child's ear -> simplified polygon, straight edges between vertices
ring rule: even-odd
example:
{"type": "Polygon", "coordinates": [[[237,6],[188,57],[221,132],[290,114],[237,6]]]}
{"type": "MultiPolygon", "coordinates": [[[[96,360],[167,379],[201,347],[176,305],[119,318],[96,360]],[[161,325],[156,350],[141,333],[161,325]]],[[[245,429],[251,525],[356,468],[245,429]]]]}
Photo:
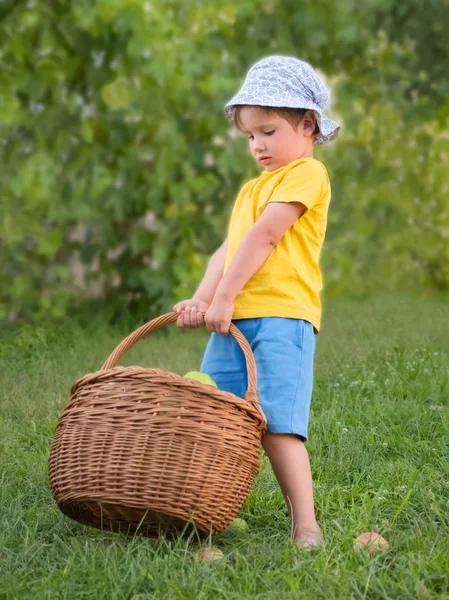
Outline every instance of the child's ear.
{"type": "Polygon", "coordinates": [[[316,123],[316,117],[314,112],[312,111],[307,111],[304,116],[303,121],[303,129],[304,135],[308,136],[312,135],[315,129],[316,123]]]}

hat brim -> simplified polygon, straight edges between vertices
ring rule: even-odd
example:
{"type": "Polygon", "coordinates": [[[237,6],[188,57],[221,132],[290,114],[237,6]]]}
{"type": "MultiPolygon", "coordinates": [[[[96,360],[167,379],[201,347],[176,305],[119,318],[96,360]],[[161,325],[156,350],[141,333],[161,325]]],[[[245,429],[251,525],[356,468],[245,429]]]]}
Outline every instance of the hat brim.
{"type": "Polygon", "coordinates": [[[314,111],[317,119],[317,123],[320,131],[314,141],[315,145],[321,145],[333,140],[338,136],[340,129],[340,125],[326,116],[316,104],[308,102],[301,103],[301,106],[294,106],[284,99],[279,98],[279,100],[271,99],[269,105],[250,99],[246,93],[245,95],[238,93],[225,106],[224,111],[228,120],[232,122],[233,108],[238,105],[253,106],[260,106],[274,108],[298,108],[312,110],[314,111]]]}

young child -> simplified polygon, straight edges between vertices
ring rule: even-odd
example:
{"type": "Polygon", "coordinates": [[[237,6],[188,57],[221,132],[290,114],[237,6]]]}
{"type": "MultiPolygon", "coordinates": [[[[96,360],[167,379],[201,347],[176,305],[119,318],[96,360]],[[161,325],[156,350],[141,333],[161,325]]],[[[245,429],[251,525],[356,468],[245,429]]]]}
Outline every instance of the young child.
{"type": "Polygon", "coordinates": [[[221,389],[243,397],[247,387],[246,365],[243,353],[229,331],[231,320],[244,334],[254,353],[257,368],[260,403],[268,421],[268,430],[262,441],[290,513],[294,539],[301,548],[310,549],[321,544],[321,532],[315,517],[311,468],[305,446],[312,390],[315,335],[320,328],[322,279],[319,264],[320,252],[324,241],[330,195],[330,185],[326,169],[313,155],[314,144],[324,144],[338,136],[339,126],[322,114],[328,101],[327,89],[309,64],[292,57],[272,56],[258,61],[249,71],[241,89],[224,108],[227,118],[248,137],[251,154],[265,171],[242,187],[234,206],[226,240],[210,259],[205,275],[193,298],[176,304],[173,310],[179,313],[177,324],[182,327],[206,326],[212,332],[200,370],[210,375],[221,389]]]}

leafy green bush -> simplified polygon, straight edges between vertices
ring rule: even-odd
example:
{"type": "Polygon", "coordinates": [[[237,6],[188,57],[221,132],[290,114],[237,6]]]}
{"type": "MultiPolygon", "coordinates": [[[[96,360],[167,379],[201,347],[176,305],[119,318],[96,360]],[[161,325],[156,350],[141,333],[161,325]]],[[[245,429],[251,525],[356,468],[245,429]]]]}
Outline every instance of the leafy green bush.
{"type": "Polygon", "coordinates": [[[258,174],[246,149],[246,141],[233,133],[223,115],[223,106],[236,90],[250,64],[269,53],[294,54],[320,67],[333,91],[332,115],[343,122],[342,136],[334,146],[318,149],[316,156],[328,165],[333,183],[333,199],[323,266],[329,293],[360,293],[377,286],[429,285],[443,288],[449,285],[447,146],[449,110],[446,81],[434,53],[449,49],[442,18],[428,21],[426,8],[413,1],[403,13],[391,2],[367,2],[362,15],[348,1],[326,6],[306,0],[299,11],[296,1],[257,0],[217,3],[170,0],[50,0],[30,0],[26,3],[4,3],[0,14],[3,36],[0,58],[0,110],[1,218],[0,315],[12,320],[24,316],[62,315],[85,297],[98,297],[106,303],[154,314],[169,310],[174,301],[190,295],[202,276],[208,257],[225,237],[230,210],[241,182],[258,174]],[[417,27],[425,19],[427,29],[417,27]]]}

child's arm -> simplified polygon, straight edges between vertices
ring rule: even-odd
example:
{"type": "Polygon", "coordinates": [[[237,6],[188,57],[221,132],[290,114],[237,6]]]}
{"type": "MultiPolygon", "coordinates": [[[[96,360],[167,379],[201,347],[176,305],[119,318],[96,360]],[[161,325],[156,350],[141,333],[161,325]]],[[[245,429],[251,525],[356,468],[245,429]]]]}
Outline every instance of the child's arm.
{"type": "Polygon", "coordinates": [[[228,243],[227,238],[209,260],[205,274],[199,286],[194,295],[191,299],[182,301],[176,304],[172,309],[180,315],[177,322],[178,326],[185,327],[193,327],[204,326],[205,322],[202,314],[207,311],[214,297],[218,285],[223,275],[228,243]]]}
{"type": "Polygon", "coordinates": [[[307,209],[301,202],[273,202],[268,204],[258,221],[248,231],[243,238],[226,272],[217,286],[213,302],[209,308],[206,318],[206,324],[209,330],[219,333],[228,334],[234,308],[233,300],[249,280],[264,264],[274,248],[286,232],[307,209]]]}

